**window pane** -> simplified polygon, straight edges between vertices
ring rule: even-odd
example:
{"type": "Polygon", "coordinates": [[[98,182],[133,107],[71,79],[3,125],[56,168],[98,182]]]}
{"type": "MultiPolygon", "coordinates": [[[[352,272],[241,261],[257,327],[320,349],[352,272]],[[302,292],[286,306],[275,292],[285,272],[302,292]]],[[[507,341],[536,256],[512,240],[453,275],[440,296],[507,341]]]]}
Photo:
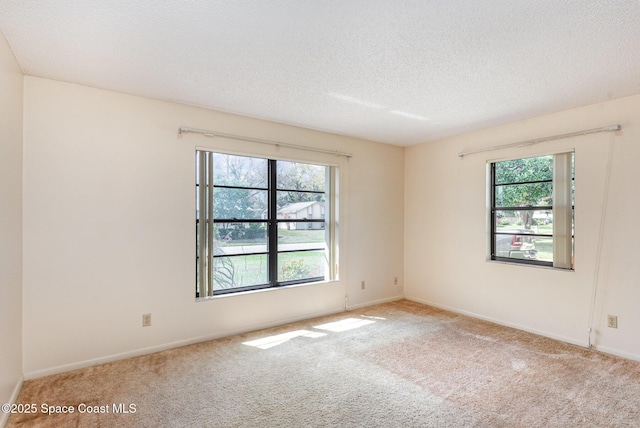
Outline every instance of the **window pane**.
{"type": "Polygon", "coordinates": [[[268,283],[267,271],[268,271],[267,255],[249,255],[251,256],[219,257],[214,257],[214,272],[213,276],[214,280],[213,289],[217,290],[259,285],[268,283]]]}
{"type": "Polygon", "coordinates": [[[266,218],[268,192],[263,190],[240,189],[224,188],[214,188],[214,218],[219,219],[259,219],[266,218]]]}
{"type": "Polygon", "coordinates": [[[308,249],[325,249],[325,238],[324,223],[299,222],[301,223],[280,223],[278,233],[278,251],[288,251],[308,249]],[[290,229],[285,228],[292,226],[290,229]]]}
{"type": "Polygon", "coordinates": [[[553,155],[546,156],[520,159],[499,162],[495,163],[495,184],[513,183],[546,180],[553,180],[553,155]]]}
{"type": "Polygon", "coordinates": [[[267,252],[267,227],[266,223],[218,223],[214,225],[215,234],[214,243],[214,255],[227,255],[240,254],[263,253],[267,252]]]}
{"type": "Polygon", "coordinates": [[[319,191],[325,191],[325,186],[326,174],[328,167],[303,163],[283,161],[277,161],[277,189],[319,191]]]}
{"type": "Polygon", "coordinates": [[[278,192],[278,202],[277,219],[325,219],[325,194],[313,194],[297,192],[278,192]]]}
{"type": "Polygon", "coordinates": [[[267,188],[268,178],[268,164],[267,159],[254,158],[250,157],[213,153],[214,167],[213,166],[214,179],[214,185],[267,188]]]}
{"type": "Polygon", "coordinates": [[[499,185],[495,187],[495,206],[500,207],[536,206],[548,206],[552,205],[552,182],[546,183],[523,184],[513,185],[499,185]]]}
{"type": "Polygon", "coordinates": [[[499,162],[493,163],[493,185],[492,192],[493,204],[492,209],[493,215],[492,258],[504,258],[534,260],[540,264],[561,268],[570,268],[572,264],[573,247],[571,242],[573,231],[573,176],[574,156],[572,152],[553,155],[499,162]]]}
{"type": "Polygon", "coordinates": [[[325,268],[327,263],[325,251],[306,251],[302,252],[278,253],[278,281],[281,282],[306,279],[311,278],[320,277],[324,278],[325,268]]]}
{"type": "Polygon", "coordinates": [[[329,271],[329,246],[327,242],[330,211],[327,195],[332,168],[304,163],[200,151],[196,151],[196,278],[196,295],[201,298],[225,293],[273,287],[284,284],[309,282],[324,278],[329,271]]]}
{"type": "Polygon", "coordinates": [[[501,232],[506,229],[528,230],[532,233],[549,234],[553,234],[553,211],[549,210],[497,210],[495,215],[496,225],[496,232],[501,232]]]}

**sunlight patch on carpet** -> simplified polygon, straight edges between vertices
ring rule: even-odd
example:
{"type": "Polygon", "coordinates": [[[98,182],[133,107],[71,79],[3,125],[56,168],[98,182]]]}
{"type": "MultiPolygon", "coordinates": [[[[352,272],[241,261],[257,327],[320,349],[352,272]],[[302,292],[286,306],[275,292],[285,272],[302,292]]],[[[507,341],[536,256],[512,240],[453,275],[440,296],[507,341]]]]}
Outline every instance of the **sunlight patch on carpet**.
{"type": "Polygon", "coordinates": [[[374,319],[381,320],[386,320],[386,318],[377,316],[375,316],[361,315],[362,318],[374,319]]]}
{"type": "Polygon", "coordinates": [[[282,344],[294,338],[300,337],[315,338],[326,336],[326,333],[315,332],[307,330],[298,330],[290,332],[271,336],[263,338],[246,342],[243,342],[243,344],[261,349],[268,349],[282,344]]]}
{"type": "Polygon", "coordinates": [[[318,326],[314,326],[315,329],[325,330],[333,332],[341,332],[351,330],[365,326],[376,322],[374,321],[365,319],[357,318],[348,318],[343,320],[320,325],[318,326]]]}

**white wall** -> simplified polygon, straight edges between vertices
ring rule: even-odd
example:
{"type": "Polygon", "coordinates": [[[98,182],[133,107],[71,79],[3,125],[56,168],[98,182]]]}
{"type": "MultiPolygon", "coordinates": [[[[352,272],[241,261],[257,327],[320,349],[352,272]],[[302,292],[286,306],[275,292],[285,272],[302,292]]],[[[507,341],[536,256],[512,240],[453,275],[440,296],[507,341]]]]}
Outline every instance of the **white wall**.
{"type": "Polygon", "coordinates": [[[405,293],[407,298],[470,314],[582,345],[589,344],[588,328],[592,328],[591,341],[598,349],[640,360],[640,310],[640,262],[640,228],[636,226],[640,213],[638,190],[637,164],[640,160],[640,95],[563,112],[408,148],[405,153],[405,293]],[[505,264],[486,261],[487,224],[486,201],[486,161],[504,158],[543,154],[575,148],[575,272],[505,264]],[[599,134],[471,155],[461,159],[456,156],[459,152],[597,127],[616,123],[622,124],[623,131],[615,134],[599,134]],[[606,328],[606,314],[618,315],[619,329],[606,328]]]}
{"type": "MultiPolygon", "coordinates": [[[[14,398],[21,382],[22,374],[22,136],[23,76],[2,34],[0,32],[0,403],[5,403],[14,398]]],[[[0,427],[7,416],[0,413],[0,427]]]]}
{"type": "Polygon", "coordinates": [[[640,360],[640,339],[634,329],[640,326],[640,295],[639,230],[634,223],[640,213],[635,162],[640,160],[640,96],[624,98],[404,149],[192,107],[31,77],[24,80],[24,193],[20,188],[22,76],[5,43],[0,46],[1,84],[2,182],[2,233],[0,260],[9,267],[2,269],[0,397],[9,398],[21,376],[20,333],[20,197],[24,194],[23,366],[27,378],[209,338],[343,310],[347,294],[350,308],[393,299],[404,294],[409,298],[583,345],[590,340],[601,350],[640,360]],[[193,148],[208,147],[242,153],[334,163],[341,169],[340,222],[340,281],[227,297],[199,303],[194,302],[193,148]],[[574,149],[576,153],[576,272],[486,262],[486,161],[533,155],[574,149]],[[180,124],[293,143],[353,152],[351,159],[193,135],[176,136],[180,124]],[[620,122],[622,133],[601,134],[457,158],[458,152],[606,125],[620,122]],[[619,329],[606,328],[606,314],[618,315],[619,329]],[[153,314],[153,326],[141,328],[141,313],[153,314]]]}
{"type": "Polygon", "coordinates": [[[27,378],[198,340],[225,335],[312,316],[344,310],[346,293],[352,306],[399,298],[401,290],[392,283],[394,275],[401,277],[403,241],[403,187],[404,149],[385,145],[176,104],[31,77],[25,77],[24,194],[24,371],[27,378]],[[332,283],[289,288],[195,302],[194,147],[210,147],[242,153],[333,163],[340,166],[340,280],[332,283]],[[178,138],[177,131],[181,125],[352,152],[352,159],[301,151],[189,134],[178,138]],[[152,313],[152,327],[141,328],[141,314],[152,313]],[[368,281],[365,290],[360,290],[360,280],[368,281]]]}

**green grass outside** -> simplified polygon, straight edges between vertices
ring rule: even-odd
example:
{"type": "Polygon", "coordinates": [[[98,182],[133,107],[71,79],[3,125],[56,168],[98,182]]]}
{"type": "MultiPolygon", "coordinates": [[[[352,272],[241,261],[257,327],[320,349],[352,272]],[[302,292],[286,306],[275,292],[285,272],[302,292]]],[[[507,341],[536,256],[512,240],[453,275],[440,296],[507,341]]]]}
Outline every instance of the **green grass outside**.
{"type": "Polygon", "coordinates": [[[278,238],[280,243],[300,243],[323,242],[325,241],[325,230],[296,230],[278,229],[278,238]]]}
{"type": "Polygon", "coordinates": [[[539,237],[535,239],[535,246],[538,252],[537,255],[538,260],[549,261],[553,261],[553,240],[550,238],[541,238],[539,237]]]}
{"type": "MultiPolygon", "coordinates": [[[[234,267],[234,283],[233,287],[242,287],[268,283],[267,272],[268,264],[266,255],[251,255],[247,256],[226,257],[226,261],[232,263],[234,267]]],[[[286,281],[294,278],[281,278],[282,269],[285,264],[297,261],[301,261],[302,265],[291,265],[287,272],[308,272],[307,277],[314,277],[323,276],[326,262],[324,252],[315,252],[307,251],[301,252],[283,253],[279,255],[279,281],[286,281]]],[[[214,289],[231,288],[218,282],[214,271],[214,289]]]]}

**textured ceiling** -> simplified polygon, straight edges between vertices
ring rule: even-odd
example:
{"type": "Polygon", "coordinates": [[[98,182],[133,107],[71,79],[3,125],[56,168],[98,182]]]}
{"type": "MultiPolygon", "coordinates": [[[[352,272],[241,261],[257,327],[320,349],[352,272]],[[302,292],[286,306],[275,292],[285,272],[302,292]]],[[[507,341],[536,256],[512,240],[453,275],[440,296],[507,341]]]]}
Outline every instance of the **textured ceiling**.
{"type": "Polygon", "coordinates": [[[184,103],[398,145],[410,145],[556,111],[640,93],[640,0],[312,0],[226,1],[140,0],[0,0],[0,27],[25,74],[184,103]]]}

